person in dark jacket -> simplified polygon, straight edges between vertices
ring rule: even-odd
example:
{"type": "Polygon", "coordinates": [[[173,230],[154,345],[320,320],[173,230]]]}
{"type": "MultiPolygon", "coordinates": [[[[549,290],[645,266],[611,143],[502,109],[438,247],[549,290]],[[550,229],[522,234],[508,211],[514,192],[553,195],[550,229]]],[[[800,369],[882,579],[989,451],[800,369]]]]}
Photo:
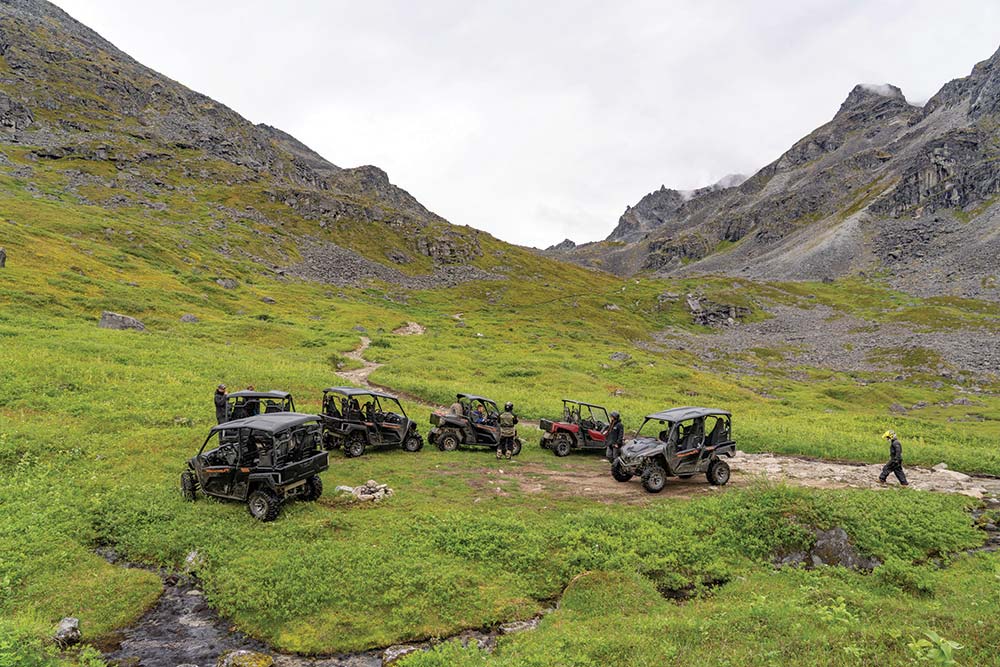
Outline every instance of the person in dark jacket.
{"type": "Polygon", "coordinates": [[[512,458],[514,442],[517,437],[516,425],[518,424],[518,419],[514,411],[514,406],[512,402],[507,402],[504,407],[504,411],[500,414],[498,419],[500,430],[499,444],[496,453],[498,459],[504,457],[509,460],[512,458]]]}
{"type": "Polygon", "coordinates": [[[228,419],[228,396],[225,384],[219,384],[214,395],[214,402],[215,406],[217,423],[225,423],[228,419]]]}
{"type": "Polygon", "coordinates": [[[616,411],[610,412],[610,425],[605,439],[606,447],[606,458],[612,462],[619,456],[621,447],[623,444],[624,430],[620,418],[620,414],[616,411]]]}
{"type": "Polygon", "coordinates": [[[883,438],[890,441],[890,457],[889,461],[883,468],[879,477],[879,482],[885,484],[888,476],[890,473],[894,474],[902,486],[909,486],[902,465],[902,447],[894,431],[890,430],[883,434],[883,438]]]}

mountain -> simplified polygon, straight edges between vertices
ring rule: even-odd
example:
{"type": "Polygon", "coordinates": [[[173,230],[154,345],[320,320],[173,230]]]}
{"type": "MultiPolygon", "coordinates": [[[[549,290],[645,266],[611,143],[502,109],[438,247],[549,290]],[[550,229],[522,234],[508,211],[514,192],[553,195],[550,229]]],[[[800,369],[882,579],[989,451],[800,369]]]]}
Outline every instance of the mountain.
{"type": "Polygon", "coordinates": [[[662,187],[626,209],[614,231],[602,242],[550,250],[550,255],[626,275],[642,272],[670,275],[717,273],[761,279],[824,279],[863,272],[885,272],[896,285],[922,294],[953,294],[999,298],[997,257],[1000,251],[1000,51],[976,66],[968,77],[949,82],[921,108],[909,104],[899,88],[888,84],[855,86],[832,119],[749,178],[687,193],[662,187]]]}
{"type": "Polygon", "coordinates": [[[209,267],[212,254],[194,253],[208,247],[221,256],[253,262],[263,270],[347,285],[376,279],[402,284],[415,279],[420,286],[449,285],[469,279],[500,277],[526,253],[474,229],[452,225],[390,181],[385,172],[373,165],[342,169],[281,129],[248,121],[233,110],[142,65],[59,8],[42,0],[1,0],[0,5],[0,168],[40,195],[109,211],[138,210],[151,220],[145,233],[153,234],[154,222],[180,227],[186,263],[209,267]]]}

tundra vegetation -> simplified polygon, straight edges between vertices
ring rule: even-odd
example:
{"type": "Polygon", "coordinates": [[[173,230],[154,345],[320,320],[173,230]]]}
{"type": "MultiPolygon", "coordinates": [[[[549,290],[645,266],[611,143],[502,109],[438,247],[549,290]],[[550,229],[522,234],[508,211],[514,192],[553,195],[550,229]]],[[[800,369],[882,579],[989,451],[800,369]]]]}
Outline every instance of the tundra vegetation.
{"type": "MultiPolygon", "coordinates": [[[[334,371],[359,365],[345,355],[359,345],[359,326],[373,341],[364,358],[380,364],[370,381],[406,394],[404,405],[426,430],[427,404],[446,404],[462,389],[514,401],[522,418],[552,416],[564,395],[613,406],[632,430],[647,412],[682,403],[730,408],[740,449],[872,462],[886,457],[880,435],[888,426],[903,434],[907,464],[946,464],[962,472],[1000,474],[997,381],[952,368],[943,382],[931,354],[886,348],[880,355],[894,370],[850,373],[781,364],[789,350],[767,348],[709,359],[656,347],[654,333],[672,326],[712,337],[712,330],[694,324],[681,295],[696,292],[718,303],[754,306],[751,319],[768,316],[759,304],[824,305],[838,313],[920,329],[996,332],[1000,309],[987,301],[910,297],[869,278],[820,283],[758,283],[730,278],[620,279],[563,264],[480,235],[482,254],[472,264],[507,278],[411,292],[379,281],[340,287],[283,277],[261,268],[259,255],[296,259],[293,218],[278,231],[248,221],[213,227],[213,202],[272,207],[253,184],[211,188],[170,172],[169,159],[144,165],[178,189],[160,195],[165,211],[132,204],[109,208],[80,203],[111,195],[88,185],[67,191],[71,174],[111,168],[100,162],[64,160],[58,169],[41,168],[13,148],[6,155],[15,167],[34,169],[30,184],[13,169],[0,174],[2,240],[9,257],[0,274],[0,459],[6,472],[0,495],[0,665],[100,665],[93,647],[60,653],[47,642],[61,616],[78,616],[86,643],[96,646],[155,604],[162,582],[150,571],[112,566],[94,552],[105,545],[135,563],[177,570],[192,549],[204,558],[198,573],[210,604],[240,629],[285,651],[331,653],[389,645],[532,616],[561,600],[536,631],[503,638],[491,655],[450,642],[404,661],[416,665],[905,664],[934,650],[933,636],[962,645],[955,655],[963,664],[990,664],[1000,643],[1000,560],[995,553],[964,553],[984,542],[965,511],[976,501],[911,491],[809,490],[765,484],[620,504],[530,488],[530,466],[569,469],[604,465],[592,456],[558,460],[538,448],[531,427],[522,427],[528,445],[517,462],[499,462],[480,452],[382,452],[351,461],[333,456],[325,487],[374,479],[390,483],[396,494],[379,505],[360,506],[330,493],[317,503],[291,503],[274,524],[261,525],[235,503],[182,501],[176,485],[185,459],[197,451],[214,416],[209,398],[217,382],[290,390],[301,410],[319,410],[320,389],[338,382],[334,371]],[[815,528],[844,527],[859,550],[883,563],[870,574],[835,568],[774,568],[774,555],[809,545],[815,528]],[[144,332],[99,329],[96,320],[106,310],[138,317],[144,332]],[[413,320],[427,328],[423,335],[399,336],[391,332],[413,320]]],[[[396,240],[357,223],[344,223],[339,241],[365,257],[382,258],[396,240]]]]}

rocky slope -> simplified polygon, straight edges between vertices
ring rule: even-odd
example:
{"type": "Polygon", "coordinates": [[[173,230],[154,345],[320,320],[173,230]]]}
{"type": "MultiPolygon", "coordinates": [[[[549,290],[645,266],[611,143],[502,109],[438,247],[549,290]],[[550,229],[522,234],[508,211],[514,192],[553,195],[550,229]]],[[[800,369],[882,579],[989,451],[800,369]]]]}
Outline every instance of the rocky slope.
{"type": "Polygon", "coordinates": [[[1000,247],[1000,50],[966,77],[946,84],[923,108],[911,106],[897,86],[856,85],[831,121],[793,145],[785,154],[736,187],[710,187],[690,194],[661,187],[627,210],[605,242],[549,249],[551,255],[627,275],[645,270],[665,274],[724,273],[764,279],[820,279],[865,271],[887,272],[897,284],[923,294],[953,294],[999,298],[997,258],[1000,247]]]}
{"type": "MultiPolygon", "coordinates": [[[[485,255],[480,232],[452,225],[430,211],[376,167],[340,168],[280,129],[251,123],[234,111],[147,68],[45,0],[1,0],[0,5],[0,169],[38,192],[57,181],[61,192],[81,204],[106,208],[139,207],[186,217],[191,203],[210,204],[209,222],[234,240],[239,234],[262,235],[270,248],[248,250],[227,239],[221,246],[222,255],[248,254],[275,270],[305,260],[298,248],[332,242],[345,252],[365,255],[366,261],[391,266],[409,265],[407,274],[437,275],[442,267],[463,265],[485,255]]],[[[341,273],[336,266],[320,270],[337,284],[366,279],[380,270],[351,274],[349,261],[341,273]]]]}

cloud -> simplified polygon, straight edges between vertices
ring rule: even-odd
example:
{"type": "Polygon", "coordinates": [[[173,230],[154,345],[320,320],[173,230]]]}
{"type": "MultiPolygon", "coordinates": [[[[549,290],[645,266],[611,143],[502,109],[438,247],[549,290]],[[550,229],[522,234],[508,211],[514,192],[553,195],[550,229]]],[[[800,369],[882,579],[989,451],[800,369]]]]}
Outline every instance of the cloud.
{"type": "Polygon", "coordinates": [[[127,0],[55,0],[62,7],[144,63],[228,105],[254,121],[280,126],[339,165],[375,164],[434,211],[456,223],[474,225],[512,242],[543,247],[569,236],[579,241],[606,237],[626,206],[663,183],[677,189],[701,188],[732,172],[750,173],[778,157],[797,140],[830,118],[858,81],[891,81],[918,99],[927,99],[946,81],[965,74],[995,50],[1000,4],[987,0],[948,4],[930,0],[816,0],[744,2],[716,0],[624,0],[620,2],[495,0],[471,3],[457,0],[359,2],[318,0],[278,3],[262,0],[177,0],[166,4],[127,0]]]}

